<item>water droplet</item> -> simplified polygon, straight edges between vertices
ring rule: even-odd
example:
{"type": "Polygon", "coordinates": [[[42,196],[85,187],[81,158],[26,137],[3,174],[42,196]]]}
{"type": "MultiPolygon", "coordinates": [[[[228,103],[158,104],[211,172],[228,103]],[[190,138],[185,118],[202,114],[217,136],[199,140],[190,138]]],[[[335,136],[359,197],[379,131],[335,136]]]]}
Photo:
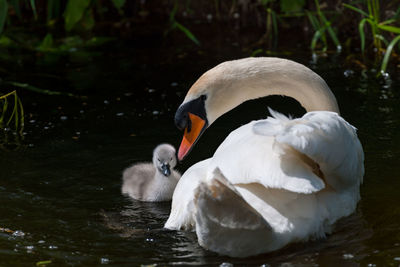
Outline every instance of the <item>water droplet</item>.
{"type": "Polygon", "coordinates": [[[46,242],[44,240],[40,240],[39,239],[38,244],[44,244],[46,242]]]}
{"type": "Polygon", "coordinates": [[[101,264],[107,264],[111,261],[107,258],[101,258],[100,261],[101,264]]]}
{"type": "Polygon", "coordinates": [[[34,248],[34,246],[32,245],[27,246],[25,247],[27,251],[27,253],[32,253],[34,248]]]}
{"type": "Polygon", "coordinates": [[[150,238],[146,238],[146,241],[149,242],[154,242],[154,239],[150,238]]]}
{"type": "Polygon", "coordinates": [[[370,263],[366,266],[371,267],[376,267],[376,264],[370,263]]]}
{"type": "Polygon", "coordinates": [[[225,262],[222,263],[218,266],[223,267],[231,267],[235,266],[231,263],[225,262]]]}
{"type": "Polygon", "coordinates": [[[154,115],[159,115],[160,113],[160,112],[156,110],[151,113],[154,115]]]}
{"type": "MultiPolygon", "coordinates": [[[[148,91],[150,93],[152,93],[156,91],[157,90],[153,89],[149,88],[148,91]]],[[[172,87],[172,84],[171,85],[172,87]]]]}
{"type": "Polygon", "coordinates": [[[208,14],[206,17],[208,21],[211,21],[213,18],[212,14],[208,14]]]}
{"type": "Polygon", "coordinates": [[[109,101],[108,100],[104,100],[104,104],[108,105],[109,103],[109,101]]]}
{"type": "Polygon", "coordinates": [[[354,73],[354,71],[352,70],[345,70],[344,72],[344,76],[347,77],[349,77],[353,75],[354,73]]]}
{"type": "Polygon", "coordinates": [[[65,121],[69,118],[66,116],[62,116],[61,115],[60,120],[65,121]]]}
{"type": "Polygon", "coordinates": [[[354,258],[354,255],[350,254],[344,254],[343,257],[345,259],[350,259],[354,258]]]}
{"type": "Polygon", "coordinates": [[[122,112],[118,112],[120,113],[115,113],[117,114],[115,115],[120,117],[124,115],[124,113],[122,112]]]}
{"type": "Polygon", "coordinates": [[[400,261],[400,257],[394,257],[395,262],[396,261],[400,261]]]}
{"type": "Polygon", "coordinates": [[[233,16],[234,19],[239,19],[240,18],[240,14],[238,13],[234,13],[233,16]]]}
{"type": "Polygon", "coordinates": [[[28,122],[33,123],[37,122],[33,119],[28,122]]]}
{"type": "Polygon", "coordinates": [[[177,82],[173,82],[172,81],[171,86],[174,87],[178,86],[178,83],[177,82]]]}
{"type": "Polygon", "coordinates": [[[267,264],[263,264],[259,267],[271,267],[271,265],[267,264]]]}
{"type": "Polygon", "coordinates": [[[25,235],[25,233],[23,231],[17,230],[12,234],[12,236],[17,237],[24,237],[25,235]]]}
{"type": "Polygon", "coordinates": [[[83,114],[84,112],[84,110],[80,110],[80,114],[83,114]]]}
{"type": "Polygon", "coordinates": [[[48,247],[50,250],[54,250],[58,249],[58,246],[53,245],[49,245],[48,247]]]}

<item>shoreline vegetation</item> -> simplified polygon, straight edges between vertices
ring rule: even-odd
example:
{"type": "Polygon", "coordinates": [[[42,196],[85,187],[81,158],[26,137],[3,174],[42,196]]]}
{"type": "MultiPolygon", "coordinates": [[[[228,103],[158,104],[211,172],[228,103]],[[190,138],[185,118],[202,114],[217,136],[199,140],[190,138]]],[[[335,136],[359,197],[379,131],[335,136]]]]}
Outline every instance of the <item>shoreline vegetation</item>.
{"type": "MultiPolygon", "coordinates": [[[[7,51],[23,51],[42,55],[74,53],[79,50],[102,46],[114,40],[134,40],[148,35],[155,36],[164,46],[178,45],[200,50],[210,45],[206,40],[212,36],[214,28],[222,29],[223,34],[234,36],[242,42],[243,49],[248,56],[261,56],[272,55],[282,52],[282,47],[296,46],[291,49],[296,50],[300,46],[315,56],[327,56],[339,53],[344,54],[346,59],[362,71],[375,70],[377,79],[388,79],[390,73],[397,73],[400,69],[400,5],[398,0],[381,1],[377,0],[342,1],[324,0],[216,0],[195,1],[187,0],[144,0],[136,1],[114,0],[0,0],[0,49],[7,51]],[[251,38],[240,38],[250,33],[251,38]]],[[[21,101],[17,95],[17,91],[28,90],[38,94],[74,97],[73,93],[48,90],[17,80],[4,79],[8,74],[6,68],[0,67],[1,82],[0,87],[0,130],[14,129],[17,133],[23,126],[23,109],[21,101]]]]}

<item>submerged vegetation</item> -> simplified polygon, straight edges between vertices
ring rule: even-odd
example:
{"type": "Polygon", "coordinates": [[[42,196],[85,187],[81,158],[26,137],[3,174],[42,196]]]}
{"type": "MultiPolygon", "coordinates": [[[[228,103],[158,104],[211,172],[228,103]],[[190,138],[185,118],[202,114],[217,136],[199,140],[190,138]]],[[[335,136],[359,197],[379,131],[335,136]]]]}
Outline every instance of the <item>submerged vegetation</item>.
{"type": "Polygon", "coordinates": [[[8,148],[18,146],[20,142],[23,137],[24,119],[24,112],[22,104],[20,99],[18,96],[16,91],[13,91],[4,95],[0,95],[0,129],[3,131],[0,135],[0,147],[4,149],[4,148],[8,148]]]}

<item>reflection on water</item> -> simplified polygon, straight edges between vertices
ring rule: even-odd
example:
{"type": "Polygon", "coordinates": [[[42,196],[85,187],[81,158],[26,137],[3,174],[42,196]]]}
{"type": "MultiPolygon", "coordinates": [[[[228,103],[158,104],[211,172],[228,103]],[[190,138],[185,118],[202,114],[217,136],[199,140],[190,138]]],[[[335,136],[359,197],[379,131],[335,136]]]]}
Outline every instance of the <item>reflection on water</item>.
{"type": "MultiPolygon", "coordinates": [[[[272,266],[395,266],[400,264],[400,195],[397,190],[400,186],[400,134],[398,127],[400,120],[400,81],[395,79],[389,81],[378,81],[368,72],[362,74],[341,67],[340,57],[320,59],[311,66],[325,78],[337,97],[343,116],[357,128],[366,153],[366,173],[361,192],[362,198],[356,213],[338,222],[332,234],[323,240],[291,245],[279,251],[246,259],[233,259],[203,250],[197,243],[195,232],[166,231],[163,226],[168,217],[171,203],[143,203],[125,198],[120,192],[122,170],[135,161],[150,161],[153,148],[162,141],[178,145],[182,134],[173,126],[173,115],[190,84],[204,71],[222,60],[244,56],[241,51],[227,49],[217,57],[197,54],[185,59],[148,64],[149,60],[134,49],[126,54],[108,53],[108,57],[91,55],[90,62],[67,57],[68,66],[61,64],[57,71],[45,64],[30,67],[36,71],[22,73],[20,79],[25,79],[43,87],[54,87],[60,90],[74,88],[76,94],[87,98],[74,98],[39,96],[26,92],[20,93],[27,114],[25,143],[16,150],[2,151],[0,162],[0,265],[32,265],[40,261],[51,261],[54,266],[73,265],[126,264],[136,266],[143,264],[168,264],[218,265],[224,263],[272,266]],[[35,72],[55,75],[36,75],[35,72]]],[[[300,116],[303,110],[294,100],[278,97],[271,97],[245,104],[218,120],[204,135],[187,160],[178,169],[182,172],[195,162],[210,156],[230,131],[244,123],[267,115],[267,106],[280,111],[300,116]]],[[[307,64],[307,57],[292,58],[307,64]]]]}

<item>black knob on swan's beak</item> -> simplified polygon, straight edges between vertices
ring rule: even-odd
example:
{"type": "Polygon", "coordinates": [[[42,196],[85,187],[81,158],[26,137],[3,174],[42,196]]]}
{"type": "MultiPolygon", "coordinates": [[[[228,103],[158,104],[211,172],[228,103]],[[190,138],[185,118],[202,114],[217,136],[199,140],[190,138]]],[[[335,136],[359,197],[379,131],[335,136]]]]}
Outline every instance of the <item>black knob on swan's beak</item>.
{"type": "Polygon", "coordinates": [[[175,116],[175,123],[176,127],[180,130],[184,130],[188,125],[190,120],[187,112],[179,108],[176,113],[175,116]]]}

